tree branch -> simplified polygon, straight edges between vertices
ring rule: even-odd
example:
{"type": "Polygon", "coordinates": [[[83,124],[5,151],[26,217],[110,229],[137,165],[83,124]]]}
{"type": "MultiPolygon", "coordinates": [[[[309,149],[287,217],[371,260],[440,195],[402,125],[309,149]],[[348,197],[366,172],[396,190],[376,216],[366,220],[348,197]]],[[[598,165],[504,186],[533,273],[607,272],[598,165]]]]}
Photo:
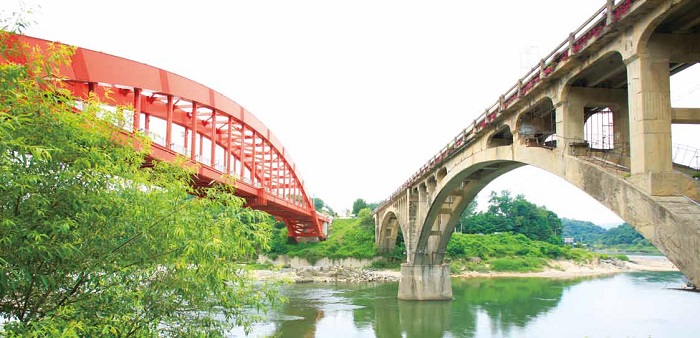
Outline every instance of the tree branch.
{"type": "MultiPolygon", "coordinates": [[[[150,260],[167,255],[168,255],[179,250],[185,249],[184,248],[188,245],[186,244],[181,246],[156,255],[151,256],[146,258],[145,260],[150,260]]],[[[122,267],[121,269],[125,269],[138,264],[144,260],[140,261],[136,261],[122,267]]]]}
{"type": "Polygon", "coordinates": [[[156,220],[143,231],[140,232],[131,237],[127,240],[118,246],[113,249],[105,258],[113,254],[130,243],[142,236],[145,232],[161,222],[166,219],[174,215],[185,207],[188,203],[184,203],[169,213],[156,220]]]}

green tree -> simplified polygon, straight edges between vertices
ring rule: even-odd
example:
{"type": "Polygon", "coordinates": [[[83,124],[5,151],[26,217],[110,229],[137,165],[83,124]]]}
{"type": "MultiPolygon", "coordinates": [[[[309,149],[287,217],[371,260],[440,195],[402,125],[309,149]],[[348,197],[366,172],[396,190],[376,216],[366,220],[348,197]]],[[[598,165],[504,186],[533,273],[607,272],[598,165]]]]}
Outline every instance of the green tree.
{"type": "Polygon", "coordinates": [[[368,207],[367,203],[364,199],[360,198],[357,198],[353,203],[353,205],[352,214],[357,215],[358,215],[359,211],[363,209],[368,207]]]}
{"type": "Polygon", "coordinates": [[[606,233],[605,229],[588,221],[584,221],[562,218],[563,233],[563,237],[573,237],[576,241],[588,244],[592,244],[596,242],[606,233]]]}
{"type": "Polygon", "coordinates": [[[316,211],[321,212],[327,213],[331,215],[336,215],[336,214],[332,208],[324,202],[321,198],[315,198],[317,197],[313,198],[314,207],[316,211]]]}
{"type": "Polygon", "coordinates": [[[463,232],[464,228],[468,226],[468,223],[473,216],[475,216],[478,203],[476,199],[473,199],[467,206],[461,215],[457,225],[456,228],[457,231],[463,232]]]}
{"type": "Polygon", "coordinates": [[[650,246],[651,244],[629,224],[625,223],[614,228],[608,229],[602,237],[598,240],[603,244],[608,245],[615,245],[624,244],[631,245],[650,246]]]}
{"type": "Polygon", "coordinates": [[[497,193],[492,191],[487,212],[473,213],[473,209],[467,208],[461,217],[462,227],[462,233],[482,233],[511,232],[523,234],[529,238],[559,244],[561,243],[562,227],[561,222],[556,214],[542,207],[536,205],[526,200],[523,195],[511,196],[510,191],[506,190],[497,193]],[[470,211],[474,214],[469,215],[470,211]]]}
{"type": "Polygon", "coordinates": [[[375,223],[371,213],[371,209],[369,208],[363,208],[358,212],[357,216],[361,221],[361,225],[365,227],[366,229],[371,230],[371,233],[374,234],[374,229],[375,223]]]}
{"type": "Polygon", "coordinates": [[[375,202],[371,203],[369,203],[367,204],[367,208],[371,209],[369,210],[373,210],[376,209],[378,207],[379,203],[375,202]]]}
{"type": "Polygon", "coordinates": [[[318,198],[314,198],[313,197],[314,207],[316,211],[321,211],[325,205],[324,201],[322,199],[318,198]]]}
{"type": "Polygon", "coordinates": [[[233,325],[249,326],[257,317],[250,309],[264,309],[280,300],[275,288],[254,284],[235,262],[251,257],[258,250],[266,247],[271,231],[269,215],[243,207],[243,200],[233,195],[230,186],[217,185],[206,190],[195,190],[192,180],[194,171],[175,164],[145,161],[149,145],[147,139],[139,135],[125,136],[113,126],[127,124],[122,109],[112,113],[102,110],[100,103],[93,99],[81,106],[82,113],[74,113],[76,99],[51,76],[58,73],[58,65],[67,60],[72,50],[64,46],[52,46],[45,55],[13,42],[12,35],[3,30],[0,34],[1,57],[0,64],[0,316],[7,320],[0,328],[2,335],[35,337],[56,336],[221,336],[233,325]],[[24,60],[21,64],[10,60],[24,60]]]}

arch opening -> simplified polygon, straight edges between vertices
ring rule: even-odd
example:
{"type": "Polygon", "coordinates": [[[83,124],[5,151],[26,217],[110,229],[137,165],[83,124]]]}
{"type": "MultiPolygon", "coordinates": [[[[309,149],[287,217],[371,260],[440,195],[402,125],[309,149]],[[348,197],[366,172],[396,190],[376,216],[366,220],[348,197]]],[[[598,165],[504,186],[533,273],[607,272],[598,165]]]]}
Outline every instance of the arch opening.
{"type": "Polygon", "coordinates": [[[488,147],[490,148],[502,146],[507,146],[513,144],[513,135],[509,126],[505,125],[500,128],[492,135],[490,137],[488,141],[488,147]]]}
{"type": "Polygon", "coordinates": [[[613,111],[608,107],[584,107],[584,138],[591,150],[599,150],[601,151],[610,150],[615,149],[613,111]]]}
{"type": "Polygon", "coordinates": [[[518,117],[517,128],[519,143],[529,147],[534,146],[538,147],[553,148],[557,148],[556,125],[556,112],[551,99],[546,99],[527,111],[523,113],[518,117]]]}
{"type": "Polygon", "coordinates": [[[396,238],[400,225],[397,215],[393,211],[389,211],[383,218],[379,231],[376,243],[380,254],[384,255],[393,250],[396,243],[396,238]]]}
{"type": "MultiPolygon", "coordinates": [[[[510,190],[511,186],[521,189],[523,185],[539,186],[524,189],[531,191],[540,191],[540,197],[531,199],[529,194],[525,194],[528,201],[538,206],[543,206],[553,211],[561,218],[565,217],[591,221],[590,214],[600,214],[600,219],[608,219],[604,221],[595,221],[596,224],[609,224],[613,222],[619,225],[625,222],[617,215],[624,210],[613,211],[607,195],[597,187],[588,186],[589,177],[582,184],[572,182],[546,169],[542,169],[519,162],[501,160],[476,164],[449,178],[448,182],[438,188],[437,195],[430,208],[433,215],[426,218],[416,252],[414,262],[426,262],[438,265],[442,260],[440,253],[446,252],[447,244],[455,231],[464,232],[471,225],[461,223],[463,215],[473,201],[476,201],[477,207],[476,211],[483,211],[488,204],[484,202],[484,194],[489,195],[491,191],[510,190]],[[576,206],[576,210],[585,210],[585,212],[579,212],[579,216],[559,212],[557,209],[565,205],[576,206]],[[432,227],[439,220],[442,234],[438,239],[432,227]],[[458,189],[462,198],[455,204],[454,198],[458,189]],[[448,215],[443,214],[450,203],[452,213],[448,215]],[[530,180],[523,180],[523,176],[532,176],[530,180]],[[574,196],[574,198],[562,198],[562,196],[574,196]],[[500,185],[506,189],[496,189],[500,185]],[[517,172],[509,173],[517,168],[517,172]],[[546,180],[550,183],[542,185],[546,180]],[[586,206],[581,208],[581,202],[586,206]],[[554,209],[549,207],[555,205],[554,209]],[[427,228],[428,223],[431,228],[427,228]]],[[[640,232],[645,238],[658,247],[659,243],[655,241],[653,234],[640,232]]],[[[517,196],[523,192],[513,189],[511,196],[517,196]]],[[[611,178],[620,184],[619,179],[611,178]]],[[[612,181],[602,185],[608,186],[612,181]]],[[[596,177],[600,174],[591,174],[596,177]]]]}

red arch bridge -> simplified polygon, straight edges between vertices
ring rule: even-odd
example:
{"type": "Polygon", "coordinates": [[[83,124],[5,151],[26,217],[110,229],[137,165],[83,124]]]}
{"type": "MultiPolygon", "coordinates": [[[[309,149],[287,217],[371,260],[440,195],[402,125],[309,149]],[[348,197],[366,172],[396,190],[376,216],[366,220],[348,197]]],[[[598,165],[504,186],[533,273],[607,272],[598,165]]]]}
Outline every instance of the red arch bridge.
{"type": "MultiPolygon", "coordinates": [[[[264,211],[285,222],[288,229],[288,236],[297,239],[301,237],[315,237],[324,240],[329,217],[315,212],[313,201],[308,194],[289,154],[282,144],[262,122],[240,105],[216,91],[192,80],[158,68],[116,56],[77,47],[68,65],[60,67],[60,76],[66,83],[66,88],[70,90],[79,98],[86,98],[91,92],[107,105],[124,105],[133,107],[133,124],[125,127],[126,132],[140,131],[149,135],[153,141],[149,157],[156,160],[171,161],[183,156],[189,159],[185,165],[198,164],[194,182],[204,188],[214,182],[230,183],[226,176],[235,177],[235,194],[246,199],[246,206],[264,211]]],[[[13,35],[6,43],[20,43],[46,51],[53,42],[22,35],[13,35]]]]}

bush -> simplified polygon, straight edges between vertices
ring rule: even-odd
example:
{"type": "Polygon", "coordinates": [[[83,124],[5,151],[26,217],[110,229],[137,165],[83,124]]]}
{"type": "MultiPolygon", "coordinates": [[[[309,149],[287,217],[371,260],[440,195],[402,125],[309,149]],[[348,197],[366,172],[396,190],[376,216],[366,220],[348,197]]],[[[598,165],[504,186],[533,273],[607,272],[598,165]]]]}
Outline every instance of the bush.
{"type": "Polygon", "coordinates": [[[397,261],[377,260],[376,260],[371,263],[369,267],[370,269],[379,270],[396,270],[400,269],[401,265],[401,262],[397,261]]]}
{"type": "Polygon", "coordinates": [[[493,259],[488,261],[488,263],[494,271],[503,271],[524,272],[541,271],[546,264],[545,260],[541,258],[531,257],[505,257],[503,258],[499,258],[493,259]]]}
{"type": "Polygon", "coordinates": [[[336,219],[331,226],[333,230],[326,241],[315,243],[288,243],[287,235],[287,229],[283,228],[276,231],[270,245],[270,249],[264,253],[271,257],[281,255],[286,255],[290,257],[295,257],[304,258],[312,264],[324,257],[333,259],[350,258],[364,258],[366,259],[375,257],[377,252],[374,240],[374,231],[368,231],[366,226],[362,224],[364,218],[358,218],[354,219],[336,219]]]}
{"type": "Polygon", "coordinates": [[[452,274],[458,274],[462,273],[466,271],[483,272],[488,272],[489,268],[484,262],[480,260],[468,259],[469,260],[457,259],[459,260],[454,260],[450,262],[450,270],[452,274]]]}
{"type": "Polygon", "coordinates": [[[622,261],[629,261],[629,257],[627,255],[621,254],[617,254],[613,256],[613,257],[618,259],[622,261]]]}

